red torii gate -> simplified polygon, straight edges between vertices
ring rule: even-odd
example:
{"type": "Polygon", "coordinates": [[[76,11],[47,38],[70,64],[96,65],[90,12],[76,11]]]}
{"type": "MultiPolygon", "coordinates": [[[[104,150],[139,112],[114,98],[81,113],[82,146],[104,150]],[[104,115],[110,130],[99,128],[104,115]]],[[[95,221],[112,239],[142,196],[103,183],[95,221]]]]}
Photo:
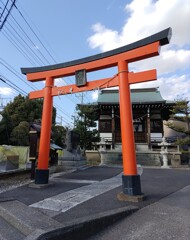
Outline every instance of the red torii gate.
{"type": "Polygon", "coordinates": [[[122,144],[123,168],[123,174],[122,178],[123,182],[123,193],[131,196],[142,195],[141,190],[140,177],[137,173],[136,159],[133,128],[131,102],[130,97],[130,84],[148,81],[156,80],[156,69],[137,73],[129,72],[128,69],[128,63],[137,61],[159,55],[159,51],[161,46],[169,43],[171,36],[171,27],[134,43],[106,52],[92,56],[72,61],[54,65],[34,68],[21,68],[22,73],[27,75],[27,79],[32,82],[45,80],[45,88],[41,90],[32,92],[29,94],[30,99],[44,98],[43,107],[41,132],[40,141],[38,161],[38,165],[36,170],[35,179],[35,184],[48,184],[49,176],[48,162],[50,146],[50,136],[52,120],[52,115],[53,97],[55,96],[99,89],[119,86],[120,110],[122,144]],[[91,81],[86,81],[86,73],[111,67],[118,66],[118,72],[115,77],[91,81]],[[76,80],[79,83],[60,87],[54,86],[54,78],[71,76],[76,74],[76,80]]]}

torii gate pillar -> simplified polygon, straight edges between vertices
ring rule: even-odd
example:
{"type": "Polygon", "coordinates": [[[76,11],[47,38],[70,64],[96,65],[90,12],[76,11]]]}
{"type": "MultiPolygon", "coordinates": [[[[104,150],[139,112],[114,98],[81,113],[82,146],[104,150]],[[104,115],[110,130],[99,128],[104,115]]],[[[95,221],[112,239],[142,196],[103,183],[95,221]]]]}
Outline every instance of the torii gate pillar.
{"type": "Polygon", "coordinates": [[[171,36],[171,27],[151,36],[133,43],[111,51],[81,59],[76,60],[69,62],[49,66],[34,68],[27,68],[21,69],[23,74],[27,74],[27,79],[30,81],[37,81],[46,80],[46,85],[44,89],[30,93],[30,99],[40,98],[44,98],[42,122],[38,163],[38,168],[36,172],[35,184],[47,184],[49,176],[48,164],[50,144],[50,138],[52,114],[52,97],[55,96],[93,90],[98,88],[99,89],[119,86],[120,109],[123,163],[123,174],[122,178],[123,186],[123,193],[130,196],[135,196],[142,195],[141,190],[140,177],[137,173],[135,146],[132,117],[132,110],[130,96],[130,84],[148,81],[156,80],[156,71],[155,69],[137,73],[128,72],[128,65],[129,63],[152,57],[159,55],[160,48],[161,46],[169,43],[171,36]],[[118,66],[118,74],[112,78],[90,81],[83,80],[81,85],[81,76],[85,76],[86,73],[112,67],[118,66]],[[60,87],[54,87],[53,84],[55,78],[71,76],[76,75],[80,76],[78,80],[78,84],[60,87]]]}
{"type": "Polygon", "coordinates": [[[52,94],[52,90],[54,83],[54,79],[51,77],[47,77],[45,82],[44,95],[43,109],[42,116],[42,120],[40,138],[39,151],[38,162],[38,166],[36,170],[35,177],[35,183],[38,184],[46,184],[48,183],[49,175],[49,167],[48,165],[49,161],[50,143],[51,133],[52,119],[53,101],[52,94]],[[47,159],[46,160],[46,161],[43,160],[47,159]]]}
{"type": "Polygon", "coordinates": [[[123,170],[123,174],[122,178],[123,186],[123,193],[129,195],[141,195],[141,190],[140,177],[137,173],[136,160],[135,145],[133,127],[132,116],[132,112],[130,96],[130,87],[128,77],[128,63],[125,61],[119,61],[118,64],[119,89],[120,115],[121,132],[122,144],[122,148],[123,170]]]}

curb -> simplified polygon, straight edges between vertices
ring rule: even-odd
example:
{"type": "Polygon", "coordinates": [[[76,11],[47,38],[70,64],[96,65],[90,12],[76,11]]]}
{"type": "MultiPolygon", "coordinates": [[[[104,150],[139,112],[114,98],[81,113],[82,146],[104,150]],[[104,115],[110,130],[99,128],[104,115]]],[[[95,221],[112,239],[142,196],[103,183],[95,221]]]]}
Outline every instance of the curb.
{"type": "Polygon", "coordinates": [[[1,217],[8,223],[19,231],[24,235],[26,236],[32,233],[33,230],[32,227],[22,221],[15,216],[11,213],[2,207],[0,205],[0,217],[1,217]]]}
{"type": "Polygon", "coordinates": [[[40,236],[35,239],[37,240],[63,240],[61,239],[68,240],[73,240],[75,239],[80,240],[84,240],[102,230],[106,227],[127,216],[128,216],[139,209],[138,207],[130,206],[126,207],[125,207],[117,209],[111,210],[101,213],[99,213],[89,217],[80,218],[75,221],[70,222],[66,223],[63,227],[41,234],[40,236]]]}
{"type": "Polygon", "coordinates": [[[29,174],[31,170],[29,169],[24,170],[26,169],[20,169],[18,170],[12,170],[5,172],[0,172],[0,179],[3,179],[11,177],[18,176],[23,174],[27,174],[28,173],[29,174]]]}
{"type": "Polygon", "coordinates": [[[7,223],[24,235],[27,236],[33,235],[35,233],[35,239],[41,234],[46,232],[52,230],[62,227],[62,224],[58,222],[52,218],[44,214],[38,210],[29,207],[23,203],[18,201],[19,200],[14,200],[10,199],[9,201],[2,201],[0,205],[0,217],[4,219],[7,223]]]}

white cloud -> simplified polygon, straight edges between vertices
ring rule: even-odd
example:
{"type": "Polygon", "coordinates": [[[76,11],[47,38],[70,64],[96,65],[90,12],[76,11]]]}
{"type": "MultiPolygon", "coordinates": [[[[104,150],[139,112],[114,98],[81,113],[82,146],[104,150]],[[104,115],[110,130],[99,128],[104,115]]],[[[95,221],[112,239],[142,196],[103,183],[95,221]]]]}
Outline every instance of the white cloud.
{"type": "Polygon", "coordinates": [[[189,98],[189,76],[187,75],[175,76],[177,75],[173,75],[169,77],[162,77],[158,79],[160,90],[164,98],[167,99],[172,100],[178,98],[178,96],[186,98],[190,99],[189,98]]]}
{"type": "Polygon", "coordinates": [[[180,50],[170,49],[166,49],[161,52],[160,56],[133,63],[129,65],[130,69],[134,71],[137,71],[151,69],[157,69],[158,75],[169,73],[172,73],[178,70],[182,70],[187,69],[189,68],[190,58],[190,50],[178,49],[180,50]]]}
{"type": "Polygon", "coordinates": [[[184,94],[185,97],[190,98],[189,79],[190,75],[189,71],[190,55],[190,0],[174,0],[170,1],[160,0],[133,0],[125,6],[126,14],[126,21],[120,32],[119,31],[108,28],[100,23],[96,23],[92,27],[94,34],[88,38],[88,42],[91,48],[98,48],[102,51],[107,51],[130,43],[151,35],[164,29],[170,27],[172,28],[172,38],[170,44],[162,47],[160,56],[137,62],[129,65],[131,71],[138,71],[155,68],[157,69],[158,76],[158,80],[153,82],[137,84],[131,87],[137,87],[159,86],[163,97],[167,99],[173,99],[180,95],[184,94]]]}
{"type": "Polygon", "coordinates": [[[179,97],[179,96],[185,98],[189,99],[189,80],[190,76],[186,75],[180,75],[182,76],[175,75],[171,75],[173,76],[165,77],[161,77],[156,81],[155,81],[144,83],[135,84],[131,85],[131,88],[141,88],[158,87],[159,85],[159,89],[163,98],[167,100],[173,100],[179,97]]]}
{"type": "Polygon", "coordinates": [[[92,94],[92,98],[95,102],[98,98],[99,91],[97,90],[98,91],[93,91],[92,94]]]}
{"type": "Polygon", "coordinates": [[[94,34],[88,38],[89,45],[93,48],[99,47],[101,51],[105,51],[133,42],[150,35],[169,27],[172,27],[173,33],[172,39],[172,43],[180,47],[181,47],[190,43],[190,4],[189,0],[174,0],[170,1],[160,0],[156,1],[148,0],[133,0],[131,3],[126,5],[126,11],[130,13],[130,17],[126,21],[125,25],[123,27],[121,32],[116,31],[108,28],[100,23],[95,23],[92,27],[94,34]]]}
{"type": "MultiPolygon", "coordinates": [[[[92,92],[91,95],[92,99],[95,101],[97,101],[99,95],[101,90],[96,90],[92,92]]],[[[113,87],[109,88],[109,90],[113,89],[111,90],[115,89],[118,89],[118,87],[113,87]]],[[[105,88],[104,90],[106,90],[105,88]]]]}
{"type": "MultiPolygon", "coordinates": [[[[130,38],[126,35],[130,36],[131,41],[136,41],[136,40],[168,27],[172,27],[173,33],[172,42],[179,46],[183,46],[189,43],[190,32],[188,30],[190,26],[190,4],[189,0],[174,0],[170,1],[160,0],[156,1],[150,0],[146,0],[142,1],[138,0],[133,0],[130,4],[126,5],[126,10],[130,12],[130,17],[124,27],[121,35],[124,39],[126,36],[128,40],[130,38]]],[[[125,41],[123,38],[123,43],[125,41]]]]}
{"type": "Polygon", "coordinates": [[[15,92],[13,89],[7,87],[0,87],[0,95],[12,97],[13,94],[14,96],[15,92]]]}
{"type": "Polygon", "coordinates": [[[118,36],[118,32],[110,29],[108,29],[100,23],[97,23],[92,26],[92,30],[96,33],[95,34],[91,36],[88,40],[90,47],[93,48],[99,47],[102,50],[100,51],[105,51],[119,47],[118,46],[118,41],[119,37],[118,36]]]}
{"type": "Polygon", "coordinates": [[[65,85],[65,81],[61,78],[56,78],[54,84],[56,86],[61,86],[65,85]]]}
{"type": "Polygon", "coordinates": [[[74,84],[70,81],[72,81],[71,78],[72,77],[68,77],[66,78],[56,78],[54,84],[56,86],[63,86],[71,84],[74,84]]]}
{"type": "Polygon", "coordinates": [[[34,48],[32,49],[39,50],[39,46],[38,45],[34,45],[33,47],[34,48]]]}

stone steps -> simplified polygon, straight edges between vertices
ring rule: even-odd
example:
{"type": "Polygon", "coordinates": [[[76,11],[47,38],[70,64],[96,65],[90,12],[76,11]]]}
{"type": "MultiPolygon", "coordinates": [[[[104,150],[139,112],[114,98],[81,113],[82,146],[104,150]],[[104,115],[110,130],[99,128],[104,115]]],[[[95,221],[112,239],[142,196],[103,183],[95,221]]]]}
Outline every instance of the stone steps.
{"type": "Polygon", "coordinates": [[[19,240],[17,239],[21,240],[25,238],[26,236],[22,233],[16,228],[10,224],[1,217],[0,218],[0,227],[1,225],[0,232],[0,239],[3,240],[19,240]]]}
{"type": "Polygon", "coordinates": [[[70,170],[74,168],[75,169],[79,168],[80,167],[86,166],[87,162],[86,163],[86,159],[84,159],[76,160],[71,158],[67,158],[61,157],[63,158],[59,158],[59,165],[61,165],[62,169],[65,170],[70,170]]]}
{"type": "Polygon", "coordinates": [[[16,236],[20,236],[22,238],[14,238],[23,240],[25,236],[28,240],[38,236],[44,232],[48,230],[52,230],[58,227],[62,226],[60,223],[53,219],[36,209],[28,206],[16,200],[12,200],[14,201],[8,201],[0,202],[0,216],[1,220],[5,227],[7,223],[7,226],[8,232],[2,232],[0,236],[2,235],[2,239],[10,239],[12,240],[11,236],[8,237],[11,233],[16,236]],[[6,233],[7,233],[7,237],[6,238],[6,233]]]}

